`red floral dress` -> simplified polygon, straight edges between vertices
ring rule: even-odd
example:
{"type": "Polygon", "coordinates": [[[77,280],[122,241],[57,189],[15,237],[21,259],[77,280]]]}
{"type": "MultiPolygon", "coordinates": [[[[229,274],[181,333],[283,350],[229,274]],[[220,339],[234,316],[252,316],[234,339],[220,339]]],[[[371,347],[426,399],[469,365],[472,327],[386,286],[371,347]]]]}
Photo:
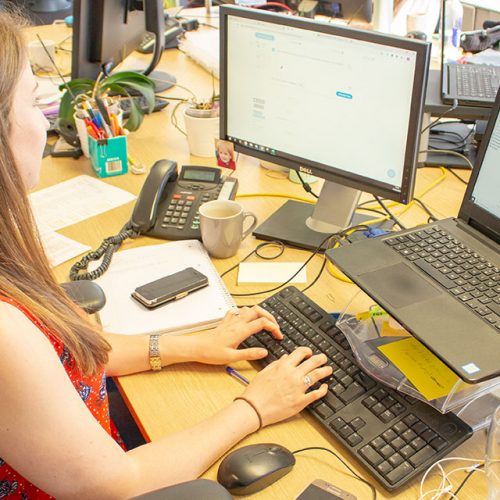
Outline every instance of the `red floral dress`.
{"type": "MultiPolygon", "coordinates": [[[[24,307],[5,297],[0,297],[0,301],[6,302],[14,306],[24,313],[27,318],[49,339],[75,388],[91,413],[107,432],[119,441],[119,437],[110,419],[104,369],[94,376],[90,377],[82,375],[76,366],[73,357],[61,341],[49,330],[45,327],[28,311],[24,307]]],[[[0,499],[6,498],[27,500],[32,499],[45,499],[52,498],[27,480],[13,469],[4,461],[0,457],[0,499]]]]}

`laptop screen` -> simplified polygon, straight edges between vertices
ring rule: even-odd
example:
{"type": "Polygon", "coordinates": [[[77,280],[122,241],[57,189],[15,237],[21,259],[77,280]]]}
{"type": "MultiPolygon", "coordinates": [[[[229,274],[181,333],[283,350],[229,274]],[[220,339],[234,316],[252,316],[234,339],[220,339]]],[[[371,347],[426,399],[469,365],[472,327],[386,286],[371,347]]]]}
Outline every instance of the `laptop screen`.
{"type": "Polygon", "coordinates": [[[496,119],[482,163],[481,168],[471,195],[471,201],[484,210],[500,219],[500,196],[499,192],[500,182],[500,119],[498,113],[496,119]]]}
{"type": "Polygon", "coordinates": [[[481,143],[475,165],[460,209],[459,218],[500,244],[500,199],[498,187],[500,186],[500,90],[497,95],[483,139],[481,143]]]}

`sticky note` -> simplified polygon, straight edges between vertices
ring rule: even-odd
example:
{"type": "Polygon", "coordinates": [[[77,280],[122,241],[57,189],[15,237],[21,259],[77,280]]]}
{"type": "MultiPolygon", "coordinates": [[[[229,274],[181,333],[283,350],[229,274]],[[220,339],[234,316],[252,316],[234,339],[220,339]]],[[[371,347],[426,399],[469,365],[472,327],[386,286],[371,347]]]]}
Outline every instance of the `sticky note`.
{"type": "MultiPolygon", "coordinates": [[[[238,284],[245,283],[283,283],[292,277],[300,268],[304,264],[301,262],[252,262],[250,263],[244,262],[239,264],[238,279],[238,284]]],[[[306,268],[304,267],[290,283],[306,283],[307,279],[306,268]]]]}
{"type": "Polygon", "coordinates": [[[384,321],[384,322],[380,330],[380,336],[385,337],[409,337],[410,335],[406,330],[395,322],[388,321],[384,321]]]}
{"type": "Polygon", "coordinates": [[[430,401],[448,395],[459,379],[457,375],[453,372],[440,360],[430,351],[414,337],[400,340],[378,347],[378,348],[407,378],[426,399],[430,401]]]}

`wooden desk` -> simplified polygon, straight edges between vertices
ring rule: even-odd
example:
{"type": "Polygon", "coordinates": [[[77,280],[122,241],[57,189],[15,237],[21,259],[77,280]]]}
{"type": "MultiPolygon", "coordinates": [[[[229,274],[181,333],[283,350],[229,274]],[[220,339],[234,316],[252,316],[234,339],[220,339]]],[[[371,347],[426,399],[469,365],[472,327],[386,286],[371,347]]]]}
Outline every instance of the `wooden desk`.
{"type": "MultiPolygon", "coordinates": [[[[166,368],[160,373],[147,373],[119,378],[121,390],[145,436],[153,441],[163,435],[191,426],[212,414],[242,392],[242,387],[220,367],[186,364],[166,368]]],[[[328,436],[310,416],[305,413],[287,421],[265,429],[241,442],[238,446],[260,442],[277,442],[292,450],[308,446],[324,446],[337,452],[361,475],[374,482],[380,498],[418,498],[418,479],[397,494],[389,494],[362,469],[335,440],[328,436]]],[[[321,477],[355,494],[360,499],[370,498],[368,488],[352,477],[341,463],[328,454],[318,450],[299,454],[295,468],[283,479],[254,496],[254,498],[278,499],[293,498],[313,479],[321,477]]],[[[150,167],[158,158],[171,158],[182,164],[215,165],[215,160],[189,157],[186,140],[170,123],[172,103],[165,111],[148,116],[139,131],[129,136],[130,153],[150,167]]],[[[302,188],[284,179],[283,175],[260,168],[256,159],[240,156],[237,173],[240,183],[239,193],[278,193],[305,196],[302,188]]],[[[96,248],[104,237],[116,233],[130,216],[133,204],[128,204],[59,231],[65,235],[96,248]]],[[[180,82],[198,93],[211,94],[212,81],[208,74],[176,50],[166,52],[162,61],[162,68],[174,73],[180,82]]],[[[357,289],[355,285],[339,282],[325,271],[319,281],[307,294],[328,311],[340,311],[357,289]]],[[[444,181],[423,197],[425,202],[439,216],[453,215],[457,213],[465,187],[453,175],[447,175],[444,181]]],[[[80,174],[93,175],[88,159],[56,159],[48,157],[43,162],[40,189],[80,174]]],[[[285,199],[256,197],[241,199],[245,208],[253,210],[261,220],[283,203],[285,199]]],[[[454,456],[482,458],[485,444],[484,433],[480,432],[454,452],[454,456]]],[[[129,174],[102,181],[138,194],[145,177],[129,174]]],[[[475,474],[463,490],[462,499],[486,498],[486,487],[482,474],[475,474]]],[[[237,262],[256,245],[256,241],[250,236],[243,243],[238,254],[233,258],[215,261],[216,268],[221,272],[237,262]]],[[[440,169],[427,169],[419,171],[416,193],[420,193],[429,184],[442,176],[440,169]]],[[[401,218],[408,224],[413,225],[425,222],[427,215],[415,205],[401,218]]],[[[258,286],[236,286],[236,273],[226,277],[225,281],[231,292],[253,292],[266,287],[258,286]]],[[[310,252],[287,248],[283,258],[288,261],[304,261],[310,252]]],[[[160,242],[153,239],[144,237],[124,242],[123,249],[160,242]]],[[[55,271],[59,281],[67,281],[71,261],[60,265],[55,271]]],[[[312,279],[320,268],[322,257],[316,256],[308,267],[308,279],[312,279]]],[[[251,379],[256,370],[248,363],[243,362],[234,366],[251,379]]],[[[218,463],[206,472],[205,477],[215,480],[218,463]]],[[[166,93],[173,96],[185,96],[184,91],[173,88],[166,93]]],[[[239,304],[258,303],[263,297],[241,300],[239,304]]],[[[464,477],[462,472],[452,476],[457,485],[464,477]]],[[[438,483],[430,481],[427,486],[438,483]]],[[[312,187],[317,191],[318,185],[312,187]]]]}

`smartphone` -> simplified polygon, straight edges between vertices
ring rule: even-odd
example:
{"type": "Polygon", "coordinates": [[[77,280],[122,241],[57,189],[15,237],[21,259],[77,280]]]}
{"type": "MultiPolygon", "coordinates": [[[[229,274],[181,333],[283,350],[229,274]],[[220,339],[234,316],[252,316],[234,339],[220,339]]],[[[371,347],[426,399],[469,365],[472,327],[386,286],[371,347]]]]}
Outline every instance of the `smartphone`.
{"type": "Polygon", "coordinates": [[[189,267],[183,270],[143,285],[136,288],[131,294],[132,297],[143,305],[148,308],[154,308],[173,300],[177,300],[191,293],[208,285],[208,279],[204,274],[191,267],[189,267]]]}
{"type": "Polygon", "coordinates": [[[317,479],[307,486],[295,500],[356,500],[356,496],[341,489],[321,479],[317,479]]]}

